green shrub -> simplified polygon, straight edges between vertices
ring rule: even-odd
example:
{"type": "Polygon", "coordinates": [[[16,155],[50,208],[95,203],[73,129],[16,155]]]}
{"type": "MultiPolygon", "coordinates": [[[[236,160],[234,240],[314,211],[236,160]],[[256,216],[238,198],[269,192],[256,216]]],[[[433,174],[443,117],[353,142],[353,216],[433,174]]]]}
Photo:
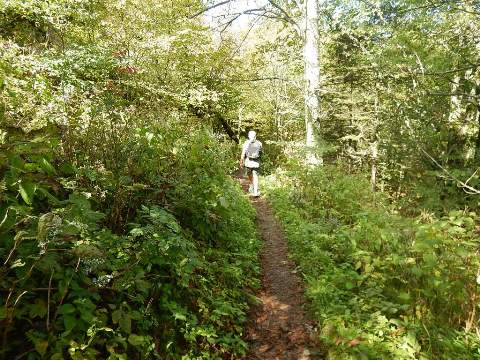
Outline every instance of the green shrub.
{"type": "Polygon", "coordinates": [[[143,157],[139,157],[145,170],[138,174],[136,180],[119,181],[106,169],[84,165],[80,168],[56,158],[53,151],[54,137],[17,140],[11,135],[3,145],[2,165],[3,169],[0,236],[1,246],[0,320],[2,324],[2,353],[5,358],[11,358],[23,349],[30,359],[43,358],[91,359],[100,357],[113,359],[198,357],[207,358],[227,353],[244,354],[246,346],[241,336],[246,315],[249,288],[257,287],[258,264],[256,258],[258,244],[253,220],[254,212],[243,195],[239,185],[227,177],[230,147],[217,143],[206,131],[199,131],[186,139],[177,138],[181,145],[158,169],[151,164],[156,155],[162,154],[164,144],[151,141],[137,146],[143,157]],[[116,196],[123,192],[123,201],[131,200],[136,207],[120,204],[116,196]],[[117,211],[116,226],[110,226],[113,211],[117,211]],[[160,180],[154,176],[160,169],[167,172],[160,180]],[[165,194],[159,198],[157,190],[165,194]]]}
{"type": "Polygon", "coordinates": [[[307,281],[307,294],[311,302],[311,309],[321,328],[322,339],[328,346],[330,359],[450,359],[454,357],[469,359],[480,358],[480,342],[475,333],[477,319],[476,302],[478,296],[476,274],[480,264],[476,254],[478,246],[477,227],[478,215],[467,211],[454,211],[439,219],[428,215],[414,219],[401,217],[382,195],[372,193],[369,184],[359,176],[348,175],[334,165],[313,169],[298,167],[289,172],[279,172],[265,181],[269,198],[284,226],[294,258],[298,263],[307,281]]]}

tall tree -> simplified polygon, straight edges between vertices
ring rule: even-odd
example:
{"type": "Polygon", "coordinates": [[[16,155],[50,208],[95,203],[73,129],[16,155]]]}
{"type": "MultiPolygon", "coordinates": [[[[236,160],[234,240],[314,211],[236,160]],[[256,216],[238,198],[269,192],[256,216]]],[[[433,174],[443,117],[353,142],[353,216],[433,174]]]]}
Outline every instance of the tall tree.
{"type": "MultiPolygon", "coordinates": [[[[231,11],[223,15],[224,22],[220,27],[222,31],[230,25],[243,14],[247,14],[279,21],[291,27],[297,36],[297,40],[301,41],[303,46],[304,80],[305,141],[306,145],[309,150],[308,160],[311,162],[316,162],[316,157],[314,153],[314,149],[318,144],[318,133],[320,113],[320,103],[318,95],[321,86],[320,81],[319,38],[319,0],[307,0],[303,1],[299,0],[290,1],[282,0],[267,0],[265,4],[263,5],[239,11],[231,11]]],[[[228,0],[208,3],[203,11],[195,14],[198,15],[212,9],[230,4],[234,4],[237,0],[228,0]]]]}
{"type": "MultiPolygon", "coordinates": [[[[306,136],[306,144],[309,149],[313,149],[317,145],[317,141],[314,126],[314,124],[319,122],[319,104],[318,93],[320,86],[319,42],[318,19],[318,0],[306,0],[305,7],[305,24],[304,47],[304,58],[305,66],[304,70],[305,86],[305,114],[306,136]]],[[[313,152],[309,151],[309,161],[313,163],[316,159],[313,152]]]]}

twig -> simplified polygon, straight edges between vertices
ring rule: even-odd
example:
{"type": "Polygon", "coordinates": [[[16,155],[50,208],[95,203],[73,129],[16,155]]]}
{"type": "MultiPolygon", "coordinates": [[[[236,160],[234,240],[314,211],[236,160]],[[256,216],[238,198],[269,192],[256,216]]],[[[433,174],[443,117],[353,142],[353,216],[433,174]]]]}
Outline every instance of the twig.
{"type": "Polygon", "coordinates": [[[441,72],[428,72],[422,73],[423,75],[434,76],[438,76],[450,74],[454,73],[461,72],[469,70],[473,70],[480,66],[480,63],[475,63],[477,64],[471,64],[471,66],[460,68],[459,68],[448,70],[441,72]]]}
{"type": "Polygon", "coordinates": [[[277,77],[258,77],[260,78],[241,79],[229,79],[229,81],[234,82],[251,82],[264,81],[268,81],[277,80],[287,82],[295,82],[295,80],[293,80],[277,77]]]}
{"type": "Polygon", "coordinates": [[[268,0],[269,3],[275,8],[280,11],[280,13],[284,16],[280,17],[292,25],[293,25],[298,35],[301,36],[302,34],[301,28],[300,27],[296,21],[281,7],[275,2],[272,0],[268,0]]]}
{"type": "Polygon", "coordinates": [[[32,348],[15,357],[15,360],[18,360],[24,357],[35,350],[36,349],[32,348]]]}
{"type": "Polygon", "coordinates": [[[468,183],[476,174],[480,168],[477,168],[473,174],[469,177],[470,178],[466,180],[465,183],[468,184],[468,183]]]}
{"type": "Polygon", "coordinates": [[[298,26],[298,25],[296,22],[285,10],[272,0],[268,0],[268,1],[272,6],[278,10],[284,15],[284,19],[293,25],[298,26]]]}
{"type": "MultiPolygon", "coordinates": [[[[27,290],[30,292],[41,291],[47,291],[50,289],[47,287],[41,287],[37,288],[33,288],[27,290]]],[[[9,292],[12,290],[10,289],[0,289],[0,292],[9,292]]],[[[59,289],[56,287],[52,287],[51,290],[54,291],[59,289]]]]}
{"type": "MultiPolygon", "coordinates": [[[[471,194],[472,195],[476,194],[480,194],[480,190],[477,189],[472,187],[465,182],[462,181],[453,175],[439,163],[427,152],[422,148],[420,148],[421,152],[422,152],[436,165],[451,178],[451,179],[456,181],[464,190],[467,194],[471,194]]],[[[470,177],[469,181],[472,178],[470,177]]],[[[473,177],[474,173],[472,176],[473,177]]]]}
{"type": "Polygon", "coordinates": [[[10,209],[11,208],[7,208],[6,213],[5,211],[5,215],[3,219],[0,223],[0,229],[3,226],[6,221],[8,217],[8,213],[10,209]]]}
{"type": "MultiPolygon", "coordinates": [[[[20,300],[28,291],[23,291],[17,298],[13,305],[11,310],[9,314],[8,314],[7,321],[3,334],[3,347],[5,351],[2,355],[2,359],[6,359],[7,338],[8,333],[9,331],[9,327],[13,321],[13,314],[15,310],[15,307],[20,300]]],[[[9,295],[5,304],[5,308],[8,313],[8,304],[13,291],[13,288],[12,291],[9,295]]]]}
{"type": "MultiPolygon", "coordinates": [[[[216,29],[221,28],[221,30],[219,30],[220,34],[223,34],[230,25],[243,15],[255,15],[260,17],[265,16],[266,16],[267,11],[264,6],[263,8],[248,9],[242,12],[233,13],[228,15],[228,16],[232,16],[224,23],[220,24],[213,29],[216,29]]],[[[227,16],[223,16],[223,18],[227,19],[227,16]]]]}
{"type": "MultiPolygon", "coordinates": [[[[53,317],[54,322],[55,321],[58,315],[61,305],[63,305],[63,303],[68,292],[69,287],[72,280],[74,276],[74,274],[72,274],[69,279],[66,285],[59,303],[59,305],[57,308],[53,317]]],[[[81,259],[79,256],[75,270],[75,272],[78,272],[79,267],[81,259]]]]}
{"type": "Polygon", "coordinates": [[[219,3],[215,4],[214,4],[198,12],[190,17],[190,19],[192,19],[199,16],[200,15],[211,10],[215,8],[229,3],[232,0],[226,0],[219,3]]]}
{"type": "Polygon", "coordinates": [[[50,306],[51,288],[52,278],[54,273],[54,269],[52,267],[51,275],[49,281],[48,289],[47,302],[47,313],[46,328],[47,332],[49,331],[50,323],[50,306]]]}
{"type": "Polygon", "coordinates": [[[15,307],[21,298],[27,293],[29,292],[25,290],[26,291],[24,291],[19,295],[14,303],[12,310],[12,314],[13,312],[15,307]]]}
{"type": "MultiPolygon", "coordinates": [[[[17,247],[19,242],[23,239],[22,235],[19,233],[16,237],[13,248],[11,250],[8,256],[3,265],[5,266],[9,261],[11,257],[15,251],[17,247]]],[[[2,223],[3,225],[3,222],[2,223]]]]}

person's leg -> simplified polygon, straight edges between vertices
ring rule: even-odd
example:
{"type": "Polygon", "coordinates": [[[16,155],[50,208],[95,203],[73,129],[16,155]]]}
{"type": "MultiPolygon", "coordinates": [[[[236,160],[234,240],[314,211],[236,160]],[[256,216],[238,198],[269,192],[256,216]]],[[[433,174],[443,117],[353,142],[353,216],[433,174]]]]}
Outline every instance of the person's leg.
{"type": "Polygon", "coordinates": [[[247,171],[249,182],[249,193],[253,193],[254,190],[253,185],[253,173],[252,169],[248,168],[247,167],[247,171]]]}
{"type": "Polygon", "coordinates": [[[258,186],[258,170],[252,170],[252,174],[253,192],[254,196],[258,196],[259,195],[258,186]]]}

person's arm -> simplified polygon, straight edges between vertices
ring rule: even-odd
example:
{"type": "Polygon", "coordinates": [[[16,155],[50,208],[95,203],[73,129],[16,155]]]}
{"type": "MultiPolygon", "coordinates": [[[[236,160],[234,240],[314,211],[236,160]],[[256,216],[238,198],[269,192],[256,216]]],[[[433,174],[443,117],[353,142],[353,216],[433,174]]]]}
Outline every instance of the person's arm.
{"type": "Polygon", "coordinates": [[[244,164],[244,160],[246,155],[246,153],[248,146],[247,142],[243,144],[242,151],[240,159],[240,168],[243,168],[244,164]]]}

